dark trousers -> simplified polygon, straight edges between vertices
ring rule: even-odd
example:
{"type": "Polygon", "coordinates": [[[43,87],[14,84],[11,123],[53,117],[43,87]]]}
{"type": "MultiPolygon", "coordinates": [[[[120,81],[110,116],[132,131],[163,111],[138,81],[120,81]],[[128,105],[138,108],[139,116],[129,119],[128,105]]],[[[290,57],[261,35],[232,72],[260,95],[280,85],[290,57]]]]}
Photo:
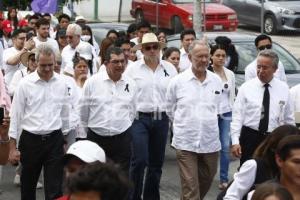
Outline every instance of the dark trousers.
{"type": "Polygon", "coordinates": [[[141,200],[141,196],[143,192],[143,200],[160,200],[159,188],[165,154],[165,148],[167,140],[168,131],[169,125],[169,120],[166,114],[164,113],[159,117],[140,113],[138,119],[135,120],[132,126],[132,155],[130,169],[130,178],[134,185],[133,191],[131,193],[131,200],[141,200]],[[143,191],[144,175],[144,169],[148,167],[145,178],[144,190],[143,191]]]}
{"type": "Polygon", "coordinates": [[[115,163],[119,165],[124,172],[127,177],[129,176],[129,164],[131,155],[131,151],[130,147],[131,139],[130,128],[124,132],[120,134],[113,136],[101,136],[95,133],[90,129],[88,129],[87,138],[89,140],[96,143],[103,149],[105,153],[107,158],[112,160],[115,163]]]}
{"type": "Polygon", "coordinates": [[[22,166],[21,177],[21,200],[36,200],[36,186],[43,166],[44,170],[44,177],[45,199],[48,200],[52,200],[62,196],[63,165],[62,158],[64,154],[63,143],[64,145],[64,140],[62,132],[58,130],[44,136],[40,135],[36,135],[31,133],[24,130],[21,134],[19,144],[19,148],[21,155],[21,162],[22,166]]]}
{"type": "Polygon", "coordinates": [[[241,131],[240,140],[240,144],[242,153],[240,161],[240,165],[241,165],[246,161],[252,158],[253,154],[255,150],[264,139],[266,138],[267,134],[263,134],[258,131],[257,131],[245,126],[243,126],[241,131]]]}

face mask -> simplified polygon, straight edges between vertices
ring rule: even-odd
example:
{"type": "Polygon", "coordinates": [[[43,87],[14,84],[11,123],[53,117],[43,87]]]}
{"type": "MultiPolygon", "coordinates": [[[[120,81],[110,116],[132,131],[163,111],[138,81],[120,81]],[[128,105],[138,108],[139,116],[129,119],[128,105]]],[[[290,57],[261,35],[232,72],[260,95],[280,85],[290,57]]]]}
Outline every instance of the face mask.
{"type": "Polygon", "coordinates": [[[89,35],[82,35],[81,38],[82,41],[88,42],[91,38],[91,36],[89,35]]]}

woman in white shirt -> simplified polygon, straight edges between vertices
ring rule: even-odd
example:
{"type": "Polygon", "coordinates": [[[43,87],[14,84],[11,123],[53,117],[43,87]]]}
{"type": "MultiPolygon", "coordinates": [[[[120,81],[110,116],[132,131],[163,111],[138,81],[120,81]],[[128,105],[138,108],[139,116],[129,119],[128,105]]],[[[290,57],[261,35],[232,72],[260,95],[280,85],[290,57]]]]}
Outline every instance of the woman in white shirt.
{"type": "Polygon", "coordinates": [[[219,76],[223,83],[222,94],[222,101],[219,108],[219,113],[218,120],[220,140],[221,144],[220,163],[220,180],[219,189],[224,190],[228,185],[228,171],[230,159],[229,157],[230,143],[230,126],[232,115],[232,108],[234,100],[235,94],[235,78],[233,72],[224,67],[225,62],[226,58],[226,51],[224,46],[216,45],[211,47],[211,59],[212,63],[209,69],[219,76]]]}

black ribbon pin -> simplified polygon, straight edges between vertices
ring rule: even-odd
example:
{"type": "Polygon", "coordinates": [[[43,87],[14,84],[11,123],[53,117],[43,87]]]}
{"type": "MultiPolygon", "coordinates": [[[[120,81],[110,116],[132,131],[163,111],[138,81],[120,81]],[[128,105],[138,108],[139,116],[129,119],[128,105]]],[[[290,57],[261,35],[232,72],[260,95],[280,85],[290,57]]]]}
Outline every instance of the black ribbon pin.
{"type": "Polygon", "coordinates": [[[126,84],[124,91],[130,92],[129,91],[129,84],[126,84]]]}
{"type": "Polygon", "coordinates": [[[165,77],[169,76],[169,75],[165,69],[164,68],[165,77]]]}
{"type": "Polygon", "coordinates": [[[68,91],[68,95],[71,96],[70,92],[71,88],[69,87],[67,87],[68,91]]]}

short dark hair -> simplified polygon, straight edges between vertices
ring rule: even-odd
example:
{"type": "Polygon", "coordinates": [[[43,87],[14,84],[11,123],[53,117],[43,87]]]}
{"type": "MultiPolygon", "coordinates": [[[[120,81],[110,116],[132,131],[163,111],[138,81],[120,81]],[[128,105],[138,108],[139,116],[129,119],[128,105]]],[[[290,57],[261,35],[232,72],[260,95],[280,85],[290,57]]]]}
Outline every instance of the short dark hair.
{"type": "Polygon", "coordinates": [[[110,36],[108,35],[112,33],[113,33],[117,35],[117,37],[119,37],[119,33],[114,29],[111,29],[107,32],[106,37],[110,36]]]}
{"type": "Polygon", "coordinates": [[[27,32],[23,29],[21,28],[19,29],[15,29],[11,35],[12,39],[13,38],[19,37],[17,36],[22,33],[26,33],[27,32]]]}
{"type": "Polygon", "coordinates": [[[110,47],[106,50],[106,51],[105,55],[104,60],[108,62],[110,61],[112,53],[113,54],[118,55],[123,54],[123,50],[119,47],[112,46],[110,47]]]}
{"type": "Polygon", "coordinates": [[[300,149],[300,135],[289,135],[291,136],[287,136],[280,141],[276,149],[276,153],[280,158],[280,159],[284,161],[289,158],[291,151],[295,149],[300,149]]]}
{"type": "Polygon", "coordinates": [[[127,31],[128,34],[131,33],[135,32],[137,29],[137,24],[136,23],[132,23],[128,26],[127,31]]]}
{"type": "Polygon", "coordinates": [[[108,200],[125,200],[128,195],[130,187],[130,183],[129,182],[122,173],[120,169],[118,169],[115,165],[107,163],[95,163],[86,165],[73,175],[67,179],[67,189],[69,194],[71,195],[78,192],[85,192],[94,191],[100,194],[101,199],[108,200]]]}
{"type": "Polygon", "coordinates": [[[210,51],[210,55],[212,55],[217,51],[215,50],[221,49],[225,51],[226,53],[226,47],[224,45],[218,44],[214,44],[216,45],[211,45],[210,51]]]}
{"type": "Polygon", "coordinates": [[[114,46],[119,47],[120,47],[124,44],[130,44],[130,40],[125,37],[120,37],[114,42],[114,46]]]}
{"type": "Polygon", "coordinates": [[[49,25],[50,27],[50,23],[47,19],[43,18],[39,18],[36,24],[36,28],[40,28],[41,25],[49,25]]]}
{"type": "Polygon", "coordinates": [[[65,14],[61,14],[60,16],[59,14],[58,21],[60,24],[60,21],[64,18],[68,20],[69,21],[71,21],[71,17],[70,19],[69,15],[65,14]]]}
{"type": "Polygon", "coordinates": [[[268,39],[272,44],[272,40],[271,37],[265,34],[262,34],[258,35],[255,39],[255,46],[257,47],[259,42],[263,40],[264,40],[268,39]]]}
{"type": "Polygon", "coordinates": [[[265,199],[270,196],[273,195],[277,197],[282,200],[293,200],[293,198],[291,194],[285,187],[280,184],[276,182],[267,181],[267,182],[260,184],[256,187],[255,191],[251,199],[254,200],[261,200],[265,199]]]}
{"type": "Polygon", "coordinates": [[[45,13],[44,12],[43,17],[50,17],[52,16],[48,13],[45,13]]]}
{"type": "Polygon", "coordinates": [[[180,35],[180,37],[181,41],[182,41],[185,35],[194,35],[195,39],[196,38],[196,34],[194,30],[195,29],[186,29],[182,31],[180,35]]]}
{"type": "Polygon", "coordinates": [[[136,24],[136,30],[140,30],[142,28],[147,28],[151,29],[151,26],[149,22],[145,20],[142,20],[142,21],[136,24]]]}
{"type": "Polygon", "coordinates": [[[75,68],[75,67],[80,61],[84,61],[87,65],[89,65],[88,61],[83,57],[81,57],[79,52],[75,52],[73,59],[72,58],[73,64],[73,68],[75,68]]]}
{"type": "Polygon", "coordinates": [[[170,47],[168,48],[164,51],[164,53],[162,57],[163,60],[167,60],[168,57],[174,52],[178,52],[180,56],[180,50],[178,48],[174,47],[170,47]]]}
{"type": "Polygon", "coordinates": [[[41,18],[36,14],[33,15],[28,18],[28,22],[29,22],[33,19],[39,20],[37,19],[41,18]]]}

